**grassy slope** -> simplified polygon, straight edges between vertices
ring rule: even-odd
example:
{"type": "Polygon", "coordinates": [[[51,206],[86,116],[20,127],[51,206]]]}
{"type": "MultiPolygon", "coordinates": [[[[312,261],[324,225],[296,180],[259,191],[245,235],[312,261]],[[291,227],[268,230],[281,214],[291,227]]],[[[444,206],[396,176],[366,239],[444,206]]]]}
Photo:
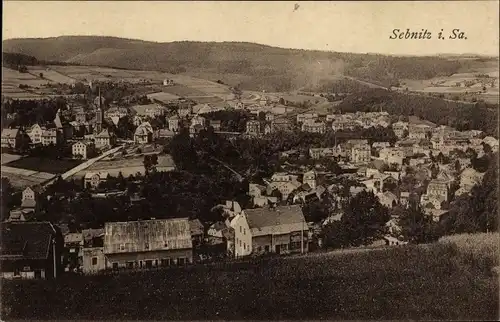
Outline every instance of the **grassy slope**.
{"type": "Polygon", "coordinates": [[[149,272],[133,275],[63,278],[55,282],[32,281],[20,282],[6,281],[3,286],[3,310],[9,314],[5,318],[78,319],[249,319],[417,319],[493,319],[497,317],[498,299],[498,286],[488,267],[466,265],[450,245],[436,244],[429,247],[414,247],[337,255],[327,254],[310,256],[302,258],[276,259],[266,265],[250,267],[235,267],[218,270],[199,267],[186,271],[165,271],[149,272]]]}

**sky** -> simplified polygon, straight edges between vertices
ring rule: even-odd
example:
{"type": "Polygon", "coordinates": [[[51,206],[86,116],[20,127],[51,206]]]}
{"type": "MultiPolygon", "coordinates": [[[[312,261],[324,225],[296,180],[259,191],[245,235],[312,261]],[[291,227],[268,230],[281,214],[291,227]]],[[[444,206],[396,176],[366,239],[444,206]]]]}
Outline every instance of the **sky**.
{"type": "Polygon", "coordinates": [[[252,42],[279,47],[322,50],[341,52],[376,53],[399,55],[458,54],[471,53],[497,56],[499,51],[499,0],[489,1],[450,1],[378,2],[373,1],[307,2],[296,1],[267,2],[235,1],[231,2],[203,1],[150,1],[3,1],[3,39],[16,38],[41,38],[68,35],[103,35],[162,42],[189,40],[194,41],[237,41],[252,42]],[[394,29],[407,30],[419,32],[423,29],[431,33],[432,39],[390,39],[394,29]],[[447,39],[453,29],[459,29],[467,39],[447,39]],[[442,28],[445,39],[438,39],[438,33],[442,28]]]}

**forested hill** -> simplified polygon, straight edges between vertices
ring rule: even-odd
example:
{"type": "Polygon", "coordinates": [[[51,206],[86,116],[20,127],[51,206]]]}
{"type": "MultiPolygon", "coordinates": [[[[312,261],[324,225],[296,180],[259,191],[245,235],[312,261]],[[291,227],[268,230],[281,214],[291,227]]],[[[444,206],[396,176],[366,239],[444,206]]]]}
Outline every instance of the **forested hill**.
{"type": "Polygon", "coordinates": [[[9,67],[18,68],[16,67],[20,65],[24,65],[31,66],[36,65],[39,63],[37,59],[35,57],[27,55],[16,53],[4,53],[6,52],[2,53],[2,66],[9,67]]]}
{"type": "Polygon", "coordinates": [[[411,95],[395,92],[391,92],[380,89],[370,89],[365,91],[348,96],[338,107],[342,112],[369,111],[379,111],[381,107],[390,114],[407,116],[414,115],[440,125],[446,125],[454,127],[458,130],[480,130],[485,132],[498,138],[498,105],[493,105],[485,103],[477,103],[474,105],[457,102],[449,101],[438,98],[419,95],[411,95]]]}
{"type": "Polygon", "coordinates": [[[38,39],[11,39],[2,41],[4,52],[19,53],[36,57],[40,60],[122,68],[153,70],[181,73],[185,71],[245,75],[267,85],[273,85],[275,90],[287,90],[316,85],[320,80],[343,74],[388,85],[402,78],[424,79],[456,73],[465,64],[470,64],[471,60],[465,61],[436,56],[430,57],[400,57],[371,54],[358,54],[278,48],[259,44],[238,42],[180,42],[160,43],[111,37],[83,36],[62,36],[62,37],[38,39]]]}

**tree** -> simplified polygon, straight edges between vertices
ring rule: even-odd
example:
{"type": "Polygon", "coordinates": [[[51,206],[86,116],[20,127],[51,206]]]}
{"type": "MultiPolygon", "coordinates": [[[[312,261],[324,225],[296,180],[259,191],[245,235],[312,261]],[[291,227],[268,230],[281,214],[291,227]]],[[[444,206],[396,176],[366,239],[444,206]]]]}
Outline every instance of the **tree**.
{"type": "Polygon", "coordinates": [[[459,161],[458,158],[455,162],[454,166],[454,170],[457,172],[460,172],[461,168],[461,166],[459,161]]]}
{"type": "Polygon", "coordinates": [[[345,207],[345,211],[342,217],[341,221],[348,234],[350,246],[368,245],[372,243],[383,236],[385,232],[385,225],[390,218],[387,208],[383,206],[372,192],[362,191],[349,201],[345,207]]]}
{"type": "Polygon", "coordinates": [[[398,223],[401,228],[401,236],[405,240],[411,243],[424,243],[434,241],[439,237],[436,230],[437,225],[433,222],[432,216],[425,214],[417,202],[411,201],[409,207],[403,210],[398,220],[398,223]]]}
{"type": "Polygon", "coordinates": [[[183,127],[178,134],[173,137],[170,143],[169,148],[170,154],[172,157],[176,166],[179,170],[193,171],[199,166],[198,157],[194,143],[193,139],[189,136],[189,130],[183,127]]]}
{"type": "Polygon", "coordinates": [[[332,212],[332,208],[331,204],[326,197],[321,200],[317,200],[310,202],[306,203],[302,208],[305,217],[307,222],[313,222],[317,223],[321,222],[327,218],[330,214],[332,212]]]}
{"type": "Polygon", "coordinates": [[[151,173],[152,172],[156,171],[156,166],[158,163],[158,156],[155,154],[151,154],[153,155],[145,155],[144,158],[143,162],[145,170],[145,174],[147,175],[151,173]]]}

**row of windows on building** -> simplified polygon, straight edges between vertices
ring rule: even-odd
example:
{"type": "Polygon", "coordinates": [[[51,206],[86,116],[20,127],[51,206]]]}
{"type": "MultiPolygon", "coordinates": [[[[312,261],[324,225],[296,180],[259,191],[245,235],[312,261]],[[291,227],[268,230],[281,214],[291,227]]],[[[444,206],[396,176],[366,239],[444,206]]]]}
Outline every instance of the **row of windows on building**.
{"type": "MultiPolygon", "coordinates": [[[[112,269],[118,269],[121,265],[121,267],[132,268],[149,268],[161,266],[164,267],[172,266],[176,265],[181,266],[189,263],[189,259],[184,257],[177,258],[164,258],[159,260],[157,259],[151,260],[129,261],[125,262],[124,266],[117,262],[112,262],[112,269]]],[[[98,258],[93,256],[92,261],[92,266],[98,265],[98,258]]]]}

